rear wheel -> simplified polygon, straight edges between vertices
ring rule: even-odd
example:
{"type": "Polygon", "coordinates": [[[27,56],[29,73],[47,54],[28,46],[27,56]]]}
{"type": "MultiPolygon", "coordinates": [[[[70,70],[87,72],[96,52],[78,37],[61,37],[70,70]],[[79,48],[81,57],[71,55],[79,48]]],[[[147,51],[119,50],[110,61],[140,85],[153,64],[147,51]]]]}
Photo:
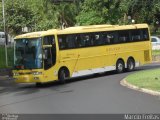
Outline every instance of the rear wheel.
{"type": "Polygon", "coordinates": [[[124,67],[124,62],[122,60],[118,60],[116,64],[116,69],[117,73],[122,73],[124,71],[125,65],[124,67]]]}
{"type": "Polygon", "coordinates": [[[133,71],[135,67],[135,61],[134,60],[130,58],[129,60],[128,58],[127,65],[127,71],[133,71]]]}
{"type": "Polygon", "coordinates": [[[67,78],[69,78],[69,74],[68,70],[64,69],[60,69],[58,77],[60,83],[63,84],[65,83],[67,78]]]}

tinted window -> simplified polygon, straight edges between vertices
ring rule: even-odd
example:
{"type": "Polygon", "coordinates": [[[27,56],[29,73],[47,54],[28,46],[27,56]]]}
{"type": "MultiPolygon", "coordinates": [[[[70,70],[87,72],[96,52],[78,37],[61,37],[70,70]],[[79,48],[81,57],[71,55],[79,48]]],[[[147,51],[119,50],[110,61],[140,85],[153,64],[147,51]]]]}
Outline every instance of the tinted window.
{"type": "Polygon", "coordinates": [[[60,35],[62,36],[58,36],[59,48],[62,49],[66,49],[67,48],[66,37],[65,35],[60,35]]]}
{"type": "Polygon", "coordinates": [[[131,30],[131,41],[140,41],[142,39],[141,36],[141,31],[139,30],[131,30]]]}
{"type": "Polygon", "coordinates": [[[99,32],[95,33],[91,33],[90,36],[91,42],[91,46],[95,46],[104,45],[105,44],[103,40],[103,34],[101,32],[97,33],[99,32]]]}
{"type": "Polygon", "coordinates": [[[86,47],[91,46],[91,38],[89,34],[80,34],[80,45],[78,46],[82,47],[86,47]]]}
{"type": "Polygon", "coordinates": [[[119,43],[123,43],[128,42],[130,41],[129,32],[128,30],[124,30],[117,32],[119,33],[119,37],[118,35],[119,39],[118,38],[119,42],[119,43]]]}
{"type": "Polygon", "coordinates": [[[62,35],[58,35],[59,48],[62,49],[70,49],[77,48],[88,47],[95,46],[106,45],[115,44],[131,42],[138,42],[142,41],[149,40],[149,38],[148,29],[138,29],[134,30],[128,30],[114,31],[104,32],[88,33],[70,34],[62,35]]]}
{"type": "Polygon", "coordinates": [[[101,45],[103,45],[107,44],[107,45],[111,43],[110,39],[107,37],[107,33],[105,32],[104,31],[101,35],[101,42],[100,40],[101,45]]]}
{"type": "Polygon", "coordinates": [[[142,34],[143,40],[149,40],[149,36],[148,29],[142,29],[142,34]]]}
{"type": "Polygon", "coordinates": [[[78,41],[79,37],[75,34],[71,34],[73,35],[60,35],[58,36],[59,48],[62,49],[69,49],[78,47],[78,43],[79,45],[78,41]]]}
{"type": "Polygon", "coordinates": [[[43,42],[44,45],[50,45],[55,43],[54,36],[45,36],[43,42]]]}
{"type": "Polygon", "coordinates": [[[68,35],[67,34],[66,39],[67,48],[75,48],[76,46],[75,39],[75,35],[68,35]]]}
{"type": "Polygon", "coordinates": [[[113,44],[114,44],[118,43],[117,34],[118,33],[114,31],[112,32],[107,32],[107,37],[108,43],[113,44]]]}

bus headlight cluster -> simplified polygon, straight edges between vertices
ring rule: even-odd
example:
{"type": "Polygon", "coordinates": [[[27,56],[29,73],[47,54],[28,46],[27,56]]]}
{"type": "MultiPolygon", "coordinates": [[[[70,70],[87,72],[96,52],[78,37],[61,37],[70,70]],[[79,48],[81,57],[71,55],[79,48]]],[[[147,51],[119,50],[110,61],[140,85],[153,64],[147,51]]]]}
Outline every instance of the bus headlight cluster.
{"type": "Polygon", "coordinates": [[[13,73],[13,76],[18,76],[20,74],[18,73],[13,73]]]}
{"type": "Polygon", "coordinates": [[[32,72],[33,75],[41,75],[43,73],[41,72],[32,72]]]}

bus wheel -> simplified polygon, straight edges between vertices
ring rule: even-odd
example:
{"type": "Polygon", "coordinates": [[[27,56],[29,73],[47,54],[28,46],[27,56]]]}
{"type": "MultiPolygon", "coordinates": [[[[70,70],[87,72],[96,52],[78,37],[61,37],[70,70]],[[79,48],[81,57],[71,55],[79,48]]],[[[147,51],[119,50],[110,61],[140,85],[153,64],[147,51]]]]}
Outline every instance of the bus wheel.
{"type": "Polygon", "coordinates": [[[122,73],[124,70],[124,66],[125,68],[124,63],[122,60],[118,60],[116,64],[116,69],[117,73],[122,73]]]}
{"type": "Polygon", "coordinates": [[[133,71],[135,67],[135,63],[134,59],[130,58],[129,58],[127,62],[127,71],[133,71]]]}
{"type": "Polygon", "coordinates": [[[58,76],[59,81],[62,85],[63,84],[65,83],[67,78],[69,78],[69,74],[68,70],[64,69],[60,69],[58,76]]]}

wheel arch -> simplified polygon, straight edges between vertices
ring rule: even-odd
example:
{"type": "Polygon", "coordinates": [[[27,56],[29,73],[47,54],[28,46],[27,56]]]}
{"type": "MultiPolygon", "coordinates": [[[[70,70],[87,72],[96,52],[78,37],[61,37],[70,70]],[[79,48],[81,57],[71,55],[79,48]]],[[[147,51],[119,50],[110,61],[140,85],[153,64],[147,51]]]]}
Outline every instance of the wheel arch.
{"type": "Polygon", "coordinates": [[[59,68],[58,73],[58,79],[60,75],[60,71],[64,69],[66,72],[67,70],[67,74],[69,78],[70,76],[70,72],[68,68],[69,67],[63,66],[59,68]]]}
{"type": "Polygon", "coordinates": [[[134,60],[135,63],[135,60],[133,56],[129,56],[127,60],[128,61],[130,59],[134,60]]]}
{"type": "Polygon", "coordinates": [[[127,64],[129,60],[132,59],[134,62],[134,66],[136,64],[135,60],[133,56],[129,56],[127,60],[127,64]]]}
{"type": "Polygon", "coordinates": [[[118,61],[122,61],[125,66],[125,63],[123,58],[122,58],[118,58],[116,62],[117,65],[118,61]]]}

